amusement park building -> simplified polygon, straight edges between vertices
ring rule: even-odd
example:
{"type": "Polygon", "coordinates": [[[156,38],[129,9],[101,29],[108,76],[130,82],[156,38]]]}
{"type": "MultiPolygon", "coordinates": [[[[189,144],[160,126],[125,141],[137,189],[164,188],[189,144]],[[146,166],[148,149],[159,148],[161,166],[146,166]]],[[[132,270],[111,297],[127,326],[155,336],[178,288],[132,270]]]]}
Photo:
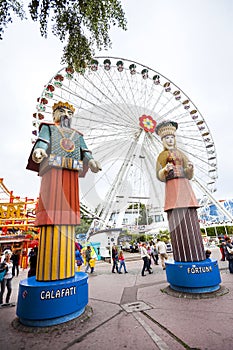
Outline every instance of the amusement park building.
{"type": "MultiPolygon", "coordinates": [[[[216,225],[220,225],[224,224],[231,225],[233,221],[228,218],[214,203],[208,203],[208,205],[200,205],[198,212],[200,223],[206,225],[206,226],[214,224],[216,225]]],[[[118,216],[118,213],[112,213],[111,218],[110,225],[115,226],[118,221],[118,226],[127,227],[127,228],[138,231],[138,229],[140,230],[141,225],[138,225],[139,217],[140,215],[138,210],[126,210],[122,221],[119,226],[118,216]]],[[[168,225],[166,217],[166,214],[161,212],[161,210],[157,209],[150,208],[148,211],[148,220],[151,224],[150,227],[155,227],[162,230],[168,229],[168,225]]],[[[219,200],[219,202],[227,211],[233,219],[233,199],[229,200],[219,200]]]]}

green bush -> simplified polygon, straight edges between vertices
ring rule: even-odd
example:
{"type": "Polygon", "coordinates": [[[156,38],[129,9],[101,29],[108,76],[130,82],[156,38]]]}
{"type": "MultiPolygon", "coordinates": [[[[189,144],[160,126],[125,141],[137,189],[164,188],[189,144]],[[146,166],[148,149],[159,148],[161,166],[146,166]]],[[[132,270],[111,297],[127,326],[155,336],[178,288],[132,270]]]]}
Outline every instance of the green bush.
{"type": "Polygon", "coordinates": [[[219,225],[221,226],[210,227],[206,227],[206,229],[202,228],[201,229],[202,234],[205,235],[207,234],[207,236],[212,237],[216,237],[228,235],[226,236],[232,236],[233,234],[233,226],[225,226],[219,225]]]}

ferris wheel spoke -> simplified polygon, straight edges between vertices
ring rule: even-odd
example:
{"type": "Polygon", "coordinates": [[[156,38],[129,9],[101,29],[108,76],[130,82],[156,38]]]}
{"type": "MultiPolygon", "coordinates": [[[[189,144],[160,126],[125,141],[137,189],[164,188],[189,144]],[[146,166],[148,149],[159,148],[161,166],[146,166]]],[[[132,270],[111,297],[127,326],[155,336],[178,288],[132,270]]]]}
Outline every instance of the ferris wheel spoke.
{"type": "Polygon", "coordinates": [[[161,116],[162,121],[164,118],[167,118],[167,116],[172,115],[173,111],[174,112],[179,108],[181,107],[178,105],[176,106],[175,106],[162,115],[161,116]]]}
{"type": "MultiPolygon", "coordinates": [[[[105,141],[105,139],[114,140],[117,138],[117,139],[121,138],[120,139],[127,137],[128,134],[129,136],[129,132],[127,130],[125,131],[119,132],[109,133],[113,130],[110,130],[108,134],[106,133],[108,130],[109,129],[104,129],[104,133],[98,135],[98,143],[101,143],[105,141]]],[[[94,136],[88,136],[84,139],[91,141],[92,140],[96,140],[96,134],[92,135],[94,136]]],[[[92,129],[94,131],[95,131],[95,127],[94,129],[92,129]]],[[[90,129],[90,133],[91,131],[90,129]]]]}
{"type": "MultiPolygon", "coordinates": [[[[134,127],[130,124],[123,123],[123,121],[113,122],[115,121],[111,120],[111,115],[109,111],[105,113],[100,113],[96,111],[94,116],[92,112],[92,114],[88,116],[84,115],[79,115],[77,119],[76,117],[76,123],[78,126],[79,121],[83,121],[85,127],[85,121],[88,123],[93,123],[94,125],[98,125],[102,124],[111,128],[111,129],[124,128],[128,127],[132,128],[134,127]]],[[[89,128],[92,129],[93,129],[93,127],[89,128]]]]}
{"type": "MultiPolygon", "coordinates": [[[[161,100],[164,93],[164,92],[162,89],[159,93],[159,95],[155,100],[155,102],[153,106],[152,105],[152,110],[155,111],[157,110],[157,106],[159,105],[160,101],[161,100]]],[[[158,122],[159,120],[159,114],[158,116],[158,122]]]]}
{"type": "Polygon", "coordinates": [[[134,142],[130,147],[128,154],[128,158],[123,161],[122,165],[119,170],[119,171],[115,177],[115,178],[112,185],[109,190],[106,196],[106,200],[105,207],[101,209],[104,211],[100,213],[103,220],[108,220],[109,217],[111,213],[111,211],[115,197],[116,197],[116,193],[119,187],[121,187],[123,179],[127,174],[129,172],[130,164],[129,159],[130,161],[133,155],[134,149],[136,145],[134,142]]]}
{"type": "Polygon", "coordinates": [[[150,191],[149,191],[151,198],[153,195],[153,202],[157,197],[157,206],[159,206],[162,214],[163,191],[162,186],[160,183],[156,182],[156,178],[155,171],[153,174],[150,170],[150,169],[155,167],[155,160],[152,160],[149,153],[147,148],[145,148],[144,151],[145,157],[146,155],[145,161],[145,165],[146,173],[148,174],[149,178],[149,187],[150,191]]]}
{"type": "Polygon", "coordinates": [[[138,101],[134,98],[138,95],[135,92],[135,90],[138,91],[138,80],[135,78],[138,78],[134,75],[131,75],[127,74],[126,77],[126,81],[128,85],[128,89],[127,90],[125,89],[126,94],[132,103],[130,104],[135,106],[135,114],[139,116],[140,116],[141,112],[140,107],[139,109],[138,101]]]}
{"type": "MultiPolygon", "coordinates": [[[[79,93],[75,92],[75,93],[67,87],[65,85],[63,89],[67,91],[67,92],[78,100],[80,100],[85,103],[83,107],[79,106],[79,110],[90,113],[90,105],[94,109],[99,111],[99,113],[98,113],[101,117],[105,116],[111,118],[111,120],[118,120],[119,116],[118,110],[118,106],[113,104],[111,100],[109,100],[111,103],[117,110],[116,111],[112,106],[111,111],[111,116],[109,113],[109,108],[107,108],[106,103],[104,104],[102,103],[103,101],[93,93],[91,89],[85,88],[83,87],[81,91],[81,85],[79,86],[80,83],[75,85],[80,88],[79,89],[79,93]],[[84,96],[83,92],[86,92],[86,96],[84,96]]],[[[96,87],[94,86],[96,85],[92,84],[92,88],[96,87]]],[[[102,92],[102,97],[106,97],[102,92]]],[[[75,103],[74,102],[75,107],[78,107],[75,103]]]]}
{"type": "MultiPolygon", "coordinates": [[[[106,93],[104,93],[104,90],[101,90],[98,88],[99,84],[95,84],[92,82],[93,85],[100,94],[104,97],[104,101],[106,101],[114,107],[118,113],[118,117],[120,115],[122,116],[122,120],[126,122],[133,121],[131,113],[131,111],[126,112],[128,111],[122,108],[123,105],[127,107],[128,107],[127,103],[124,100],[123,96],[120,95],[120,92],[114,84],[113,85],[116,91],[114,91],[114,94],[108,87],[106,93]],[[122,102],[120,103],[115,99],[112,97],[116,95],[121,97],[120,101],[122,102]]],[[[103,88],[107,88],[106,87],[103,82],[102,84],[103,88]]]]}
{"type": "MultiPolygon", "coordinates": [[[[122,76],[118,77],[116,78],[118,79],[109,79],[108,95],[109,94],[110,95],[116,106],[120,108],[119,116],[120,114],[123,120],[127,118],[126,120],[131,123],[135,121],[133,117],[134,115],[131,104],[129,104],[127,93],[126,95],[124,91],[124,86],[122,82],[122,76]],[[121,89],[118,88],[118,85],[120,85],[121,89]],[[126,99],[124,96],[127,96],[127,101],[126,99]],[[124,108],[120,107],[124,105],[124,108]]],[[[104,82],[101,83],[104,84],[104,82]]]]}
{"type": "MultiPolygon", "coordinates": [[[[76,110],[72,123],[72,128],[79,130],[84,135],[88,148],[92,150],[93,157],[101,163],[102,171],[97,174],[87,173],[88,181],[80,179],[80,199],[94,212],[98,206],[98,212],[103,214],[107,221],[112,210],[121,210],[130,201],[138,201],[144,197],[144,202],[155,208],[162,210],[164,186],[156,179],[155,168],[156,158],[163,148],[160,138],[154,133],[149,132],[144,127],[144,115],[148,123],[152,121],[158,123],[168,118],[178,123],[177,144],[179,149],[185,153],[194,165],[195,176],[202,185],[214,191],[217,175],[217,162],[214,141],[207,124],[198,109],[189,97],[177,86],[163,75],[152,69],[139,63],[125,59],[112,57],[97,57],[98,63],[90,64],[82,73],[70,72],[65,67],[61,69],[52,77],[44,88],[36,106],[37,111],[33,116],[34,134],[35,136],[42,121],[51,121],[52,107],[54,102],[66,101],[74,106],[76,110]]],[[[31,138],[34,143],[35,138],[31,138]]]]}
{"type": "Polygon", "coordinates": [[[206,149],[204,145],[200,144],[196,145],[198,144],[193,144],[191,148],[190,145],[186,143],[184,144],[184,143],[179,145],[181,146],[179,147],[184,153],[186,152],[190,154],[191,155],[196,156],[196,152],[200,154],[198,155],[202,154],[203,157],[204,154],[206,149]],[[195,155],[194,153],[195,151],[195,155]]]}
{"type": "Polygon", "coordinates": [[[187,126],[189,126],[187,119],[188,117],[189,119],[189,112],[188,114],[185,110],[185,113],[182,109],[179,114],[178,112],[175,116],[174,114],[174,120],[179,123],[180,127],[179,129],[182,130],[183,125],[185,129],[185,125],[187,130],[187,126]]]}
{"type": "Polygon", "coordinates": [[[160,117],[160,119],[164,119],[163,118],[161,114],[164,109],[168,106],[169,106],[169,103],[173,100],[173,96],[169,97],[171,98],[167,98],[167,100],[165,102],[157,112],[157,113],[160,117]]]}
{"type": "Polygon", "coordinates": [[[119,159],[120,158],[124,158],[128,151],[128,149],[130,145],[124,142],[126,141],[122,140],[123,141],[119,142],[113,146],[109,145],[110,147],[107,148],[102,146],[103,147],[94,148],[95,153],[98,155],[100,161],[104,161],[108,156],[111,160],[111,158],[119,159]]]}
{"type": "Polygon", "coordinates": [[[132,122],[131,114],[132,114],[130,110],[129,109],[127,113],[128,105],[125,99],[124,100],[124,95],[122,95],[122,92],[118,89],[117,84],[119,80],[119,77],[113,79],[109,79],[109,72],[105,72],[105,73],[107,76],[107,84],[105,83],[105,79],[102,79],[98,73],[97,76],[99,81],[98,82],[99,85],[101,82],[101,86],[106,89],[107,93],[107,95],[111,96],[111,102],[121,109],[119,114],[128,115],[132,122]],[[123,105],[127,108],[123,109],[122,109],[121,105],[122,106],[123,105]]]}
{"type": "MultiPolygon", "coordinates": [[[[122,163],[122,159],[125,159],[125,153],[127,154],[129,150],[129,145],[128,147],[124,149],[121,146],[121,153],[116,157],[115,155],[115,158],[113,162],[108,161],[110,162],[107,163],[109,164],[105,170],[104,173],[101,173],[98,179],[93,185],[91,188],[90,188],[84,193],[83,194],[81,198],[84,199],[87,195],[98,183],[99,182],[104,179],[106,183],[107,186],[112,188],[113,184],[113,181],[108,178],[108,172],[110,172],[113,167],[115,163],[116,162],[120,160],[120,163],[122,163]]],[[[111,155],[115,154],[115,152],[114,148],[106,154],[105,153],[103,158],[98,158],[99,161],[101,161],[107,158],[108,159],[109,159],[111,155]]],[[[102,152],[101,150],[98,150],[97,155],[100,156],[102,152]]],[[[111,194],[112,190],[109,190],[109,197],[111,194]]],[[[117,176],[116,176],[114,181],[116,182],[117,180],[117,176]]],[[[119,150],[119,147],[116,148],[119,150]]]]}
{"type": "MultiPolygon", "coordinates": [[[[194,147],[187,146],[189,147],[182,147],[181,145],[180,149],[185,153],[187,153],[194,158],[201,160],[204,162],[206,162],[208,159],[206,152],[205,153],[206,149],[203,147],[195,147],[195,145],[192,146],[194,147]]],[[[209,162],[205,163],[208,164],[208,163],[209,162]]]]}
{"type": "MultiPolygon", "coordinates": [[[[80,110],[85,112],[89,112],[89,110],[87,107],[91,107],[95,108],[95,112],[96,110],[99,111],[94,113],[102,117],[108,118],[113,121],[114,121],[115,118],[116,123],[118,123],[119,117],[119,106],[115,105],[112,106],[111,111],[109,111],[109,108],[105,107],[105,103],[104,105],[100,103],[98,104],[96,104],[96,102],[100,102],[99,100],[95,101],[96,99],[96,96],[94,100],[94,101],[90,100],[86,95],[85,99],[83,96],[74,94],[72,95],[76,97],[79,99],[80,99],[87,104],[87,106],[86,108],[82,107],[82,109],[80,106],[80,110]],[[112,107],[114,106],[117,110],[116,110],[112,107]]],[[[89,91],[89,95],[93,98],[94,97],[89,91]]],[[[122,124],[124,121],[124,117],[123,119],[122,117],[122,124]]],[[[123,113],[122,109],[121,111],[120,109],[121,114],[123,113]]],[[[128,121],[126,120],[125,120],[126,123],[128,121]]]]}

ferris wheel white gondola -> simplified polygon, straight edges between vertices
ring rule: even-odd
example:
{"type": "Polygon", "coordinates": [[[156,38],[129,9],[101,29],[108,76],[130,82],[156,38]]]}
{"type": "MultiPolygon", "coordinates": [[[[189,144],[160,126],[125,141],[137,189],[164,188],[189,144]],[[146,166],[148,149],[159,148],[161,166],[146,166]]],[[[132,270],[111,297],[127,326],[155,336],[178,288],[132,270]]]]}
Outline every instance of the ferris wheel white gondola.
{"type": "Polygon", "coordinates": [[[51,107],[56,101],[63,100],[73,104],[76,110],[73,126],[82,132],[89,147],[93,152],[94,157],[102,163],[103,171],[95,175],[88,173],[86,179],[80,181],[81,193],[81,201],[94,212],[98,205],[97,215],[103,215],[104,220],[108,220],[112,211],[119,210],[129,202],[144,199],[145,203],[152,207],[163,208],[163,184],[156,180],[155,173],[155,162],[158,154],[162,148],[161,142],[153,130],[154,124],[170,118],[177,122],[179,126],[177,139],[178,147],[186,153],[195,166],[195,180],[211,192],[215,192],[217,175],[217,160],[214,142],[206,122],[198,109],[191,100],[178,86],[158,72],[145,66],[127,59],[111,57],[96,57],[87,68],[77,73],[71,68],[63,68],[56,73],[45,86],[41,95],[38,99],[37,110],[33,115],[33,143],[35,140],[41,121],[51,121],[51,107]]]}

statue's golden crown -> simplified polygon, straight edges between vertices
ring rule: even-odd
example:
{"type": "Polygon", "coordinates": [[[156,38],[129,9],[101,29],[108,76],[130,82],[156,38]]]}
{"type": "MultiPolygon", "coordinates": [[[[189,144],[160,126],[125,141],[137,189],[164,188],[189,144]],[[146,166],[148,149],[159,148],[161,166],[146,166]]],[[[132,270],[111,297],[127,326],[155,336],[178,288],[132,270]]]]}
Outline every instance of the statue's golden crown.
{"type": "Polygon", "coordinates": [[[58,108],[60,107],[64,107],[70,110],[74,113],[75,112],[75,108],[72,106],[74,105],[72,105],[67,102],[65,102],[59,101],[59,102],[54,104],[52,108],[53,112],[58,108]]]}

